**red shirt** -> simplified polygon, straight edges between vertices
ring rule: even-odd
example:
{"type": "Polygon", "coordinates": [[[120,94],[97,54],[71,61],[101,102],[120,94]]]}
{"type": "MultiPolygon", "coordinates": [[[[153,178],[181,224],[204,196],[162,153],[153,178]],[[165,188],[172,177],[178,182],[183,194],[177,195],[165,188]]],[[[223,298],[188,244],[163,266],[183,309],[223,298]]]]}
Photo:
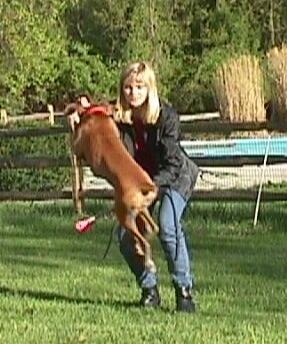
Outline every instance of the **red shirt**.
{"type": "Polygon", "coordinates": [[[152,150],[146,143],[146,139],[147,133],[145,126],[142,121],[141,119],[135,119],[134,122],[134,127],[136,136],[135,149],[135,159],[138,164],[152,177],[154,176],[157,170],[157,166],[154,152],[152,150]]]}

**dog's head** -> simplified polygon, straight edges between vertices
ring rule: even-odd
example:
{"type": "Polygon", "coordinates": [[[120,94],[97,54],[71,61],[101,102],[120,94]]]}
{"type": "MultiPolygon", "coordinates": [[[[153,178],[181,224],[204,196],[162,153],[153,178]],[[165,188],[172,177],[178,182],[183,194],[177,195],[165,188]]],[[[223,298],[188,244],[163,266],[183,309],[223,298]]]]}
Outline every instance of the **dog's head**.
{"type": "Polygon", "coordinates": [[[76,126],[80,125],[81,117],[87,115],[96,115],[94,114],[101,115],[112,116],[114,111],[114,104],[107,102],[97,104],[93,103],[92,99],[87,95],[80,95],[74,103],[68,104],[64,111],[64,115],[68,117],[68,122],[73,132],[76,126]]]}

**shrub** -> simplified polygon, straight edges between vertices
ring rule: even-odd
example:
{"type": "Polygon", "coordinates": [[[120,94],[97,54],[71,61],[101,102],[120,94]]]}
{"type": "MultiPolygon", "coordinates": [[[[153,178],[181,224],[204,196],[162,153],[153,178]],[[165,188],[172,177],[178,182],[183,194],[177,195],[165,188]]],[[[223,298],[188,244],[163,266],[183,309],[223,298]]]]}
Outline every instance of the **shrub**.
{"type": "MultiPolygon", "coordinates": [[[[6,169],[4,168],[0,169],[0,191],[41,191],[60,190],[64,187],[71,184],[70,177],[71,173],[69,168],[65,168],[53,167],[54,168],[38,169],[6,169]]],[[[63,134],[64,135],[56,135],[36,137],[30,137],[4,138],[0,139],[0,156],[5,158],[14,157],[12,158],[23,157],[47,157],[47,156],[60,158],[69,156],[68,143],[67,135],[63,134]]],[[[23,126],[23,123],[16,123],[15,127],[23,126]]],[[[41,125],[39,124],[33,124],[34,127],[41,125]]]]}

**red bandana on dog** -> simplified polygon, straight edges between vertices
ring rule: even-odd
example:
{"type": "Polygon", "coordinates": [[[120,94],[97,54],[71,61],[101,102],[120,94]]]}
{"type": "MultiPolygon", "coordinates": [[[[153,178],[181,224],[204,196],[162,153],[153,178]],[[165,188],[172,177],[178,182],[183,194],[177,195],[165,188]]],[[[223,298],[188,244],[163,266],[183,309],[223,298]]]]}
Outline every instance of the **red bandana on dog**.
{"type": "Polygon", "coordinates": [[[103,115],[107,116],[108,115],[108,111],[107,107],[103,106],[101,106],[93,105],[89,107],[85,112],[86,115],[103,115]]]}

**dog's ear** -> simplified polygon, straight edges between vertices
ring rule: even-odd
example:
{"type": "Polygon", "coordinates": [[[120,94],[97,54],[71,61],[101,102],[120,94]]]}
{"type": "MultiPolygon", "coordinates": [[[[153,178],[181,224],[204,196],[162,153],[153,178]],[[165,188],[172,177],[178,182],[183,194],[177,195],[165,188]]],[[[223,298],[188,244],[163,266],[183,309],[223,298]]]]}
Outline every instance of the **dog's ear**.
{"type": "Polygon", "coordinates": [[[64,116],[67,116],[68,123],[70,128],[71,128],[72,132],[75,130],[75,126],[77,123],[78,125],[80,121],[79,110],[79,104],[75,103],[71,103],[67,105],[64,111],[64,116]]]}
{"type": "Polygon", "coordinates": [[[76,98],[76,102],[82,106],[86,108],[90,106],[94,103],[93,98],[87,93],[80,93],[76,98]]]}
{"type": "Polygon", "coordinates": [[[77,104],[75,103],[71,103],[67,105],[64,110],[64,116],[68,116],[72,114],[73,112],[77,111],[77,104]]]}
{"type": "Polygon", "coordinates": [[[71,113],[68,117],[68,122],[70,127],[73,133],[75,131],[75,127],[80,123],[80,117],[78,111],[75,111],[71,113]]]}
{"type": "Polygon", "coordinates": [[[79,97],[79,104],[85,109],[89,108],[91,105],[91,101],[89,97],[85,95],[83,95],[79,97]]]}

